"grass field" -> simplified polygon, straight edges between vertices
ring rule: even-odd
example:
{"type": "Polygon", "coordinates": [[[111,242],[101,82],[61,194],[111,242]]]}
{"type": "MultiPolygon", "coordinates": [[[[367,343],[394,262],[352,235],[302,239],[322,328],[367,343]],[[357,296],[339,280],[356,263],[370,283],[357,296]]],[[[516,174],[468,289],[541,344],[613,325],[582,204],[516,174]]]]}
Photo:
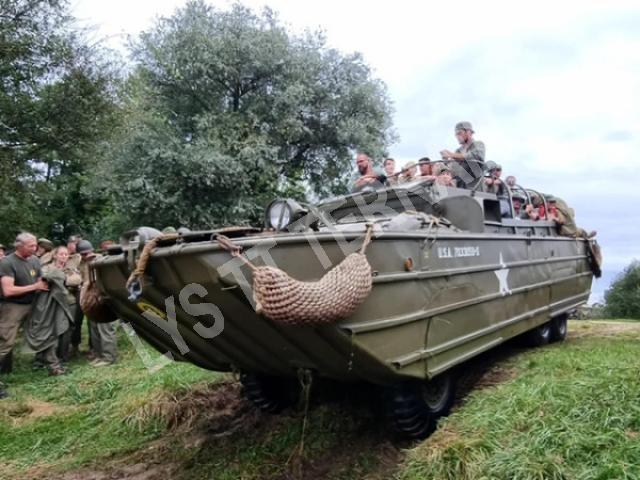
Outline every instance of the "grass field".
{"type": "Polygon", "coordinates": [[[7,377],[13,397],[0,402],[0,479],[57,478],[66,480],[127,478],[133,480],[148,480],[157,478],[224,479],[301,478],[442,479],[640,479],[640,322],[571,322],[568,342],[533,350],[509,346],[470,365],[470,375],[452,415],[442,421],[439,430],[424,442],[407,443],[390,432],[379,409],[364,395],[348,392],[311,402],[301,454],[303,412],[300,408],[277,416],[262,415],[241,398],[239,386],[230,376],[204,371],[190,365],[172,364],[151,375],[123,336],[121,340],[122,359],[117,366],[94,369],[84,361],[74,363],[70,376],[51,378],[41,371],[30,371],[30,355],[19,356],[15,373],[7,377]]]}

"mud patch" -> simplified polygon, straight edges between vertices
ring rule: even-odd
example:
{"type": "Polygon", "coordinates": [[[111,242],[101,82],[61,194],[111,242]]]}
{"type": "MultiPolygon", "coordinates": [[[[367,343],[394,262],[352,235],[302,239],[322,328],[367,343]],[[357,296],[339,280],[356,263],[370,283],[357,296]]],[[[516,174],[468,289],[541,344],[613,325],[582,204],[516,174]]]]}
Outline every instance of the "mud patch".
{"type": "Polygon", "coordinates": [[[174,470],[163,464],[153,466],[146,463],[141,463],[124,467],[117,471],[103,472],[89,471],[85,470],[68,474],[60,478],[66,480],[158,480],[171,478],[174,470]]]}
{"type": "Polygon", "coordinates": [[[25,401],[15,402],[11,402],[0,404],[0,416],[7,418],[15,425],[20,425],[40,418],[44,418],[58,414],[64,411],[68,411],[70,407],[66,407],[50,403],[34,399],[28,399],[25,401]]]}
{"type": "Polygon", "coordinates": [[[375,459],[377,464],[374,472],[364,473],[358,473],[357,476],[350,475],[351,478],[359,478],[369,480],[386,480],[392,477],[404,455],[397,445],[388,440],[384,441],[376,441],[372,438],[363,437],[359,439],[350,439],[349,445],[341,444],[337,445],[319,457],[301,462],[293,465],[290,473],[282,477],[278,480],[322,480],[328,478],[345,478],[344,475],[354,471],[354,457],[356,452],[368,452],[375,459]]]}

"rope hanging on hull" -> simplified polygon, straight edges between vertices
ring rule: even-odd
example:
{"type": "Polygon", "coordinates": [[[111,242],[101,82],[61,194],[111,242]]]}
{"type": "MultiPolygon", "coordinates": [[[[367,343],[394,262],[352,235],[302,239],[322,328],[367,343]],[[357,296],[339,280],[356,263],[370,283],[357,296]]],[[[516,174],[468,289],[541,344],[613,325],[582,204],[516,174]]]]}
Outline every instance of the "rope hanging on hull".
{"type": "Polygon", "coordinates": [[[332,323],[350,316],[369,295],[372,288],[372,270],[365,255],[366,248],[370,242],[373,228],[369,225],[361,250],[348,256],[320,279],[313,282],[305,282],[294,279],[285,272],[277,268],[269,266],[256,266],[240,255],[239,247],[219,236],[218,240],[224,248],[230,251],[232,255],[241,258],[253,271],[253,294],[256,305],[256,312],[264,315],[275,322],[286,325],[303,325],[312,326],[332,323]]]}

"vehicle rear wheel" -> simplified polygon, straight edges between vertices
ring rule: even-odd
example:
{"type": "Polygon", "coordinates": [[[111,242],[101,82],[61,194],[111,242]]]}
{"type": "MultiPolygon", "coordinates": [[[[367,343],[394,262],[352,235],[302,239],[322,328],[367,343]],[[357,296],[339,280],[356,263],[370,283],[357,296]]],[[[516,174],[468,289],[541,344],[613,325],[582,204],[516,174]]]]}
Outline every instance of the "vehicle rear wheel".
{"type": "Polygon", "coordinates": [[[567,326],[567,321],[568,315],[564,314],[556,317],[551,320],[551,341],[554,342],[564,341],[566,338],[568,329],[567,326]]]}
{"type": "Polygon", "coordinates": [[[453,373],[446,372],[427,382],[408,382],[396,387],[391,391],[389,412],[395,429],[404,436],[413,439],[423,439],[430,435],[436,428],[439,418],[448,415],[455,399],[455,383],[453,373]]]}
{"type": "Polygon", "coordinates": [[[298,399],[299,393],[299,388],[297,382],[293,379],[277,377],[267,375],[251,373],[245,373],[240,375],[240,380],[243,386],[243,392],[246,398],[261,410],[268,413],[277,413],[288,407],[295,405],[298,399]]]}
{"type": "Polygon", "coordinates": [[[526,335],[526,339],[528,344],[532,347],[537,347],[545,345],[549,343],[551,339],[551,322],[547,322],[529,331],[526,335]]]}

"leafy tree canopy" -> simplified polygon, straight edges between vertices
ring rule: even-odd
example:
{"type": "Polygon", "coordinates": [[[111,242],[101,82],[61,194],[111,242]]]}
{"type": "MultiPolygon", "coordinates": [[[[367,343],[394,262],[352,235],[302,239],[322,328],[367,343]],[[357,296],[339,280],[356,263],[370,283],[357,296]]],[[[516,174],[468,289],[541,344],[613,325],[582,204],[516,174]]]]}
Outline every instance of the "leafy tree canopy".
{"type": "Polygon", "coordinates": [[[72,25],[72,21],[67,12],[67,3],[60,0],[0,0],[0,170],[0,241],[9,242],[18,230],[32,230],[39,234],[60,238],[88,220],[91,214],[81,192],[87,174],[95,163],[94,155],[96,147],[105,140],[115,120],[117,111],[113,85],[114,79],[109,62],[101,58],[97,48],[88,48],[72,25]]]}
{"type": "Polygon", "coordinates": [[[640,319],[640,262],[636,260],[631,263],[616,279],[605,293],[606,311],[607,315],[614,318],[640,319]]]}
{"type": "Polygon", "coordinates": [[[321,33],[313,32],[297,35],[290,32],[268,8],[257,14],[239,3],[223,12],[199,0],[189,3],[171,17],[162,19],[133,46],[135,65],[124,92],[126,122],[113,149],[113,168],[104,175],[114,180],[111,187],[117,211],[126,211],[133,224],[188,226],[194,228],[257,220],[268,200],[280,195],[315,197],[344,192],[351,172],[354,151],[359,148],[380,156],[392,140],[390,103],[383,84],[375,79],[359,54],[345,55],[328,47],[321,33]]]}

